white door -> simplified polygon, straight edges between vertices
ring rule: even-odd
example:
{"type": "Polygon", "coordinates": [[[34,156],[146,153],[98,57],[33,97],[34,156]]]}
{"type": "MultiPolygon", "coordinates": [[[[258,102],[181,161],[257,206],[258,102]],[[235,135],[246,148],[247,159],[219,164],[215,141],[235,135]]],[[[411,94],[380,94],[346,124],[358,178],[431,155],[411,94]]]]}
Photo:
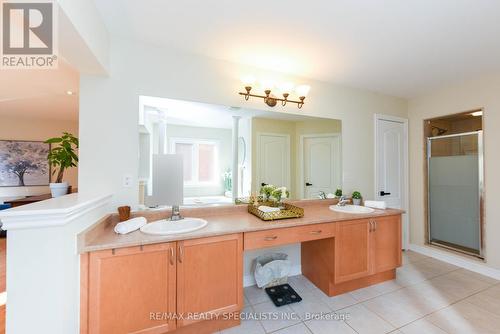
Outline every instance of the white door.
{"type": "Polygon", "coordinates": [[[340,140],[340,136],[308,136],[303,138],[303,155],[304,159],[303,166],[304,175],[303,179],[304,183],[304,198],[317,198],[320,191],[327,193],[333,193],[336,188],[341,188],[341,165],[340,140]]]}
{"type": "MultiPolygon", "coordinates": [[[[385,201],[388,207],[393,208],[406,209],[406,205],[407,198],[406,189],[407,167],[406,163],[407,151],[407,125],[405,121],[389,117],[380,116],[376,118],[376,173],[375,196],[376,200],[385,201]]],[[[403,215],[403,244],[407,244],[408,229],[407,222],[407,215],[403,215]]]]}
{"type": "Polygon", "coordinates": [[[256,163],[257,169],[256,173],[257,181],[255,188],[258,191],[263,184],[272,184],[276,186],[284,186],[290,189],[290,138],[288,135],[278,134],[257,134],[257,159],[256,163]]]}

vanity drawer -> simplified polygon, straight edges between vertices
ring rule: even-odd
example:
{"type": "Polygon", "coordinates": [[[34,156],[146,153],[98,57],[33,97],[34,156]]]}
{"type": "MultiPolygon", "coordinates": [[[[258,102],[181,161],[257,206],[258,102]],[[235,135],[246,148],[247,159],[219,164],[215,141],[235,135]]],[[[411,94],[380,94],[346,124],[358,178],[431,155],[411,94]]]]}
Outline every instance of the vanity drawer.
{"type": "Polygon", "coordinates": [[[314,224],[302,226],[284,228],[280,228],[263,231],[249,232],[244,233],[244,249],[247,250],[271,247],[279,245],[289,244],[334,237],[335,231],[335,223],[327,223],[325,224],[314,224]]]}

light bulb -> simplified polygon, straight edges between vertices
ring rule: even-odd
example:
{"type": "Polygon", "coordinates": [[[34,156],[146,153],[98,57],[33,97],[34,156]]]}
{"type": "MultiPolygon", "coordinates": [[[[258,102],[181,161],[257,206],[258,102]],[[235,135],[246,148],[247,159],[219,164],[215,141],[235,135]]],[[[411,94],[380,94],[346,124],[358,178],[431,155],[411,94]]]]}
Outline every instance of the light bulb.
{"type": "Polygon", "coordinates": [[[285,82],[281,84],[280,84],[279,88],[282,93],[291,93],[294,87],[293,83],[289,82],[285,82]]]}
{"type": "Polygon", "coordinates": [[[264,91],[268,90],[272,90],[274,87],[275,86],[273,81],[269,79],[265,79],[260,82],[261,86],[261,87],[264,91]]]}
{"type": "Polygon", "coordinates": [[[242,77],[241,76],[241,80],[245,87],[250,86],[252,86],[255,82],[255,77],[251,75],[247,75],[242,77]]]}
{"type": "Polygon", "coordinates": [[[310,86],[306,85],[301,85],[296,87],[296,94],[300,97],[306,97],[308,94],[310,90],[310,86]]]}

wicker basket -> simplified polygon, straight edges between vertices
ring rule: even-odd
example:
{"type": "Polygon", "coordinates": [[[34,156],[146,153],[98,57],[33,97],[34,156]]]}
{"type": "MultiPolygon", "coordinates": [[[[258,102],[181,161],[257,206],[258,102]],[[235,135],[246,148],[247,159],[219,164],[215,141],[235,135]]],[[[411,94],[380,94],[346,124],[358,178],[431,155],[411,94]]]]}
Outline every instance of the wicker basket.
{"type": "Polygon", "coordinates": [[[279,211],[271,212],[264,212],[258,209],[258,206],[262,205],[266,205],[270,206],[273,204],[270,202],[261,202],[256,206],[249,204],[248,207],[248,212],[256,216],[265,221],[270,221],[275,220],[295,218],[300,218],[304,217],[304,209],[293,205],[288,203],[283,203],[284,208],[279,211]]]}

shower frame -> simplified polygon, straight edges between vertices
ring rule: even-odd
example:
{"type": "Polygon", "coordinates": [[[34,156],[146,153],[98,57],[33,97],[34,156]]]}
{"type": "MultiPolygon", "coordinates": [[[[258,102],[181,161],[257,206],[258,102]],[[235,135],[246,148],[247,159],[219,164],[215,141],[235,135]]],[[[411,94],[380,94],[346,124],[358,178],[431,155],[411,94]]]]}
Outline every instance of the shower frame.
{"type": "Polygon", "coordinates": [[[427,244],[440,247],[479,258],[484,260],[485,256],[484,251],[484,175],[484,147],[483,130],[479,130],[477,131],[473,131],[447,135],[435,136],[426,138],[426,188],[427,222],[427,244]],[[470,135],[477,135],[478,145],[478,176],[479,222],[479,253],[472,252],[434,241],[431,240],[431,217],[430,188],[430,160],[432,151],[431,149],[432,141],[441,139],[461,137],[470,135]]]}

